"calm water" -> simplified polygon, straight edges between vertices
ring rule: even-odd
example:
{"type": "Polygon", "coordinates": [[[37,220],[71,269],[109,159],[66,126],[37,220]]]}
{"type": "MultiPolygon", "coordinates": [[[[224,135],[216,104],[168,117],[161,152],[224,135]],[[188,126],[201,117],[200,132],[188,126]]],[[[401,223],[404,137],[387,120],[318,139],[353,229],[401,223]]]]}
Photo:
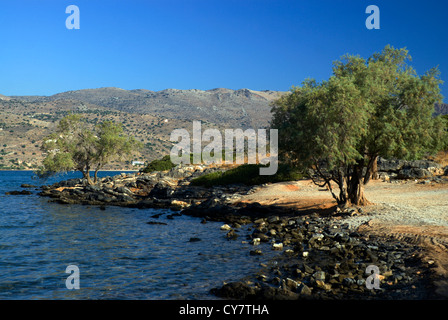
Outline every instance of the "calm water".
{"type": "MultiPolygon", "coordinates": [[[[48,204],[48,199],[37,196],[37,190],[29,189],[34,195],[5,195],[6,191],[19,190],[22,183],[41,185],[80,176],[75,173],[44,182],[32,180],[32,173],[24,171],[0,171],[0,299],[214,299],[208,292],[211,288],[221,285],[223,281],[236,280],[257,270],[261,262],[265,262],[271,254],[268,248],[262,248],[268,255],[260,256],[250,256],[251,245],[241,243],[245,238],[242,229],[238,241],[225,240],[225,231],[219,230],[222,223],[212,222],[201,224],[199,218],[180,216],[171,220],[162,215],[158,220],[150,217],[156,213],[170,213],[170,210],[109,207],[103,211],[94,206],[48,204]],[[80,290],[67,290],[65,283],[68,276],[65,272],[67,265],[77,265],[80,271],[80,290]],[[169,225],[148,225],[148,221],[164,222],[169,225]],[[188,242],[192,236],[203,240],[196,242],[188,242]]],[[[102,171],[101,176],[117,174],[102,171]]]]}

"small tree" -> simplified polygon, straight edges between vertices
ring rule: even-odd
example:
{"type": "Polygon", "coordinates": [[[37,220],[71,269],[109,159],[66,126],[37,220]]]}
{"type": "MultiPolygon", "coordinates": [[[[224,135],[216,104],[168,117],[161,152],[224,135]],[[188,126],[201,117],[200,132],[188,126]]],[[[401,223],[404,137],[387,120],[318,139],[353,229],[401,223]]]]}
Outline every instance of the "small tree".
{"type": "Polygon", "coordinates": [[[437,69],[432,69],[420,77],[406,62],[411,59],[406,49],[396,49],[387,45],[381,53],[375,53],[368,61],[358,56],[344,56],[341,60],[334,63],[333,74],[328,80],[318,83],[313,80],[306,80],[301,87],[293,87],[290,93],[275,101],[272,111],[273,115],[271,126],[279,130],[279,151],[287,161],[311,170],[313,181],[321,187],[327,187],[339,204],[368,205],[363,186],[369,182],[378,156],[411,159],[420,158],[441,148],[446,135],[441,118],[432,116],[435,103],[441,101],[439,73],[437,69]],[[332,188],[335,184],[339,189],[339,194],[332,188]]]}
{"type": "Polygon", "coordinates": [[[78,114],[71,114],[60,120],[56,131],[45,139],[42,145],[42,150],[48,153],[43,162],[43,165],[37,173],[42,176],[59,172],[64,172],[74,170],[80,171],[89,185],[97,182],[97,173],[108,163],[113,160],[122,160],[142,147],[142,144],[133,137],[124,134],[122,126],[111,121],[106,121],[91,128],[83,118],[78,114]],[[92,181],[89,172],[94,169],[94,181],[92,181]]]}

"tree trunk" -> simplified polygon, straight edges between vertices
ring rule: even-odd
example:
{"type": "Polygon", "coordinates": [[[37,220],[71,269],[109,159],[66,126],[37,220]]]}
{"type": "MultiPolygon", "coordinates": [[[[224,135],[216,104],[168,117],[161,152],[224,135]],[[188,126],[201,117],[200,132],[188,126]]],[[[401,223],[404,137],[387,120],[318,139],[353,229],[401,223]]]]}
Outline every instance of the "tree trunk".
{"type": "Polygon", "coordinates": [[[377,180],[378,178],[378,174],[377,161],[378,157],[376,154],[375,156],[371,156],[366,169],[366,173],[364,178],[364,182],[362,183],[367,184],[371,179],[373,180],[377,180]]]}
{"type": "Polygon", "coordinates": [[[378,157],[377,155],[374,159],[373,166],[371,170],[371,179],[373,180],[377,180],[379,176],[378,175],[378,168],[377,163],[378,157]]]}
{"type": "Polygon", "coordinates": [[[349,191],[348,198],[349,196],[349,201],[352,205],[363,206],[368,205],[370,202],[366,199],[364,191],[364,185],[363,180],[355,177],[353,177],[350,182],[349,188],[348,186],[349,191]]]}
{"type": "Polygon", "coordinates": [[[341,174],[339,174],[339,184],[338,186],[340,191],[339,194],[339,198],[336,198],[338,205],[344,205],[347,203],[348,199],[348,191],[346,186],[347,182],[347,178],[345,177],[341,174]]]}
{"type": "MultiPolygon", "coordinates": [[[[366,183],[365,178],[362,173],[363,171],[363,165],[359,164],[353,166],[352,175],[348,181],[347,184],[348,200],[348,204],[360,206],[365,206],[371,203],[366,199],[364,191],[364,186],[366,183]]],[[[372,166],[373,162],[370,162],[366,171],[369,172],[372,166]]]]}
{"type": "Polygon", "coordinates": [[[90,171],[89,168],[86,168],[83,172],[82,170],[83,176],[83,178],[87,180],[88,185],[92,185],[94,184],[92,180],[91,179],[89,172],[90,171]]]}
{"type": "Polygon", "coordinates": [[[97,178],[98,170],[100,169],[96,169],[94,173],[94,183],[96,184],[98,181],[98,176],[97,178]]]}

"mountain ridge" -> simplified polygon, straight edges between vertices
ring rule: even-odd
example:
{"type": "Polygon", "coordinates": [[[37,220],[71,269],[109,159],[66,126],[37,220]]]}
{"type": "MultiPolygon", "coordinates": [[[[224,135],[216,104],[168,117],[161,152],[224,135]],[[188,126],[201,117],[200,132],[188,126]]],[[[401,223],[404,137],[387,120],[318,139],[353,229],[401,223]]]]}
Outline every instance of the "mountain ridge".
{"type": "Polygon", "coordinates": [[[34,103],[53,102],[59,100],[71,100],[109,108],[119,111],[146,114],[151,114],[168,118],[191,121],[196,120],[220,124],[226,124],[230,127],[240,128],[259,128],[268,126],[270,117],[271,102],[286,92],[269,90],[258,91],[245,88],[236,90],[224,88],[216,88],[208,90],[190,89],[178,89],[170,88],[158,91],[153,91],[145,89],[138,89],[128,90],[115,87],[102,87],[100,88],[75,90],[58,93],[50,96],[12,96],[8,98],[34,103]]]}

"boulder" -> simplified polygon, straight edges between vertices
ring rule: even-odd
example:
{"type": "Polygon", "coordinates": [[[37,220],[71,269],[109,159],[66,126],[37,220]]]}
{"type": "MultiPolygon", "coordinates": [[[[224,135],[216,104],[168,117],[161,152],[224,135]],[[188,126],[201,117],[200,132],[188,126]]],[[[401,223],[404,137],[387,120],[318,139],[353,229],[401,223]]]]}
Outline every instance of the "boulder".
{"type": "Polygon", "coordinates": [[[118,187],[114,190],[117,192],[121,194],[125,194],[131,196],[135,194],[128,188],[123,186],[122,187],[118,187]]]}
{"type": "Polygon", "coordinates": [[[379,157],[377,161],[377,167],[378,171],[391,172],[397,172],[403,168],[407,163],[408,162],[404,160],[392,159],[386,159],[379,157]]]}
{"type": "Polygon", "coordinates": [[[21,190],[23,191],[13,191],[5,192],[6,195],[31,195],[32,193],[32,192],[25,190],[21,190]]]}
{"type": "Polygon", "coordinates": [[[379,157],[377,163],[377,167],[379,176],[383,181],[387,181],[395,177],[399,179],[422,179],[444,174],[444,170],[441,165],[434,161],[428,160],[416,160],[410,161],[395,159],[386,159],[379,157]]]}
{"type": "Polygon", "coordinates": [[[400,170],[397,177],[400,179],[422,179],[432,177],[433,175],[429,170],[422,168],[415,168],[411,167],[413,168],[405,168],[400,170]]]}
{"type": "Polygon", "coordinates": [[[243,282],[232,282],[222,286],[221,288],[215,288],[211,290],[211,293],[223,298],[232,299],[241,299],[243,300],[255,295],[255,289],[243,282]]]}
{"type": "Polygon", "coordinates": [[[148,196],[151,197],[159,199],[168,199],[174,192],[173,188],[164,183],[160,182],[158,183],[157,183],[151,191],[148,196]]]}
{"type": "Polygon", "coordinates": [[[37,186],[29,184],[21,184],[21,187],[24,188],[37,188],[37,186]]]}

